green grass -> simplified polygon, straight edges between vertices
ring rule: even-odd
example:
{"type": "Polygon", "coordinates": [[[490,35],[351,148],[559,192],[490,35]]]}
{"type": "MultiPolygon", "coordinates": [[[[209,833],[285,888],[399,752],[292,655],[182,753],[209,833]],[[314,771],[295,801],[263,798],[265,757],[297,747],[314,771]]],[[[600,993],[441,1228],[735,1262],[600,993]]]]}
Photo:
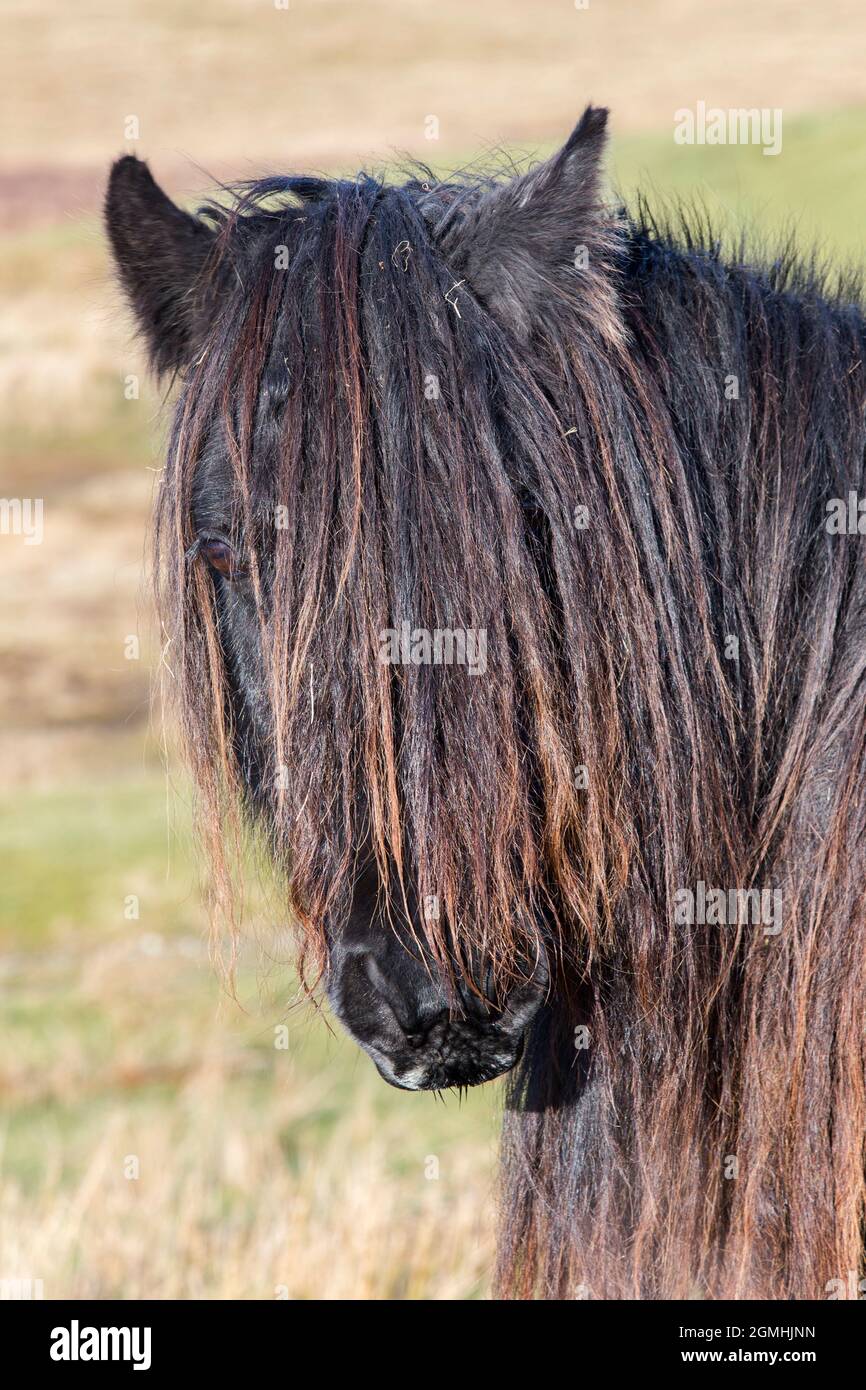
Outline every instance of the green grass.
{"type": "Polygon", "coordinates": [[[199,910],[189,907],[193,886],[188,846],[189,826],[182,802],[174,856],[168,824],[169,802],[160,777],[133,781],[108,781],[88,787],[74,786],[19,794],[0,800],[0,833],[14,871],[0,877],[0,921],[6,922],[13,948],[27,950],[77,934],[79,941],[95,933],[101,940],[120,934],[133,925],[142,931],[167,923],[172,931],[187,929],[199,910]],[[124,915],[126,897],[135,894],[140,898],[140,919],[131,923],[124,915]],[[168,902],[173,906],[169,916],[163,915],[168,902]]]}
{"type": "Polygon", "coordinates": [[[862,262],[866,221],[866,180],[863,176],[866,141],[866,110],[856,109],[801,117],[784,122],[782,148],[778,156],[765,156],[758,146],[678,146],[671,133],[629,137],[612,143],[612,172],[614,184],[628,198],[640,189],[659,208],[680,202],[701,204],[729,234],[745,227],[771,254],[791,231],[806,253],[815,244],[835,262],[862,262]]]}

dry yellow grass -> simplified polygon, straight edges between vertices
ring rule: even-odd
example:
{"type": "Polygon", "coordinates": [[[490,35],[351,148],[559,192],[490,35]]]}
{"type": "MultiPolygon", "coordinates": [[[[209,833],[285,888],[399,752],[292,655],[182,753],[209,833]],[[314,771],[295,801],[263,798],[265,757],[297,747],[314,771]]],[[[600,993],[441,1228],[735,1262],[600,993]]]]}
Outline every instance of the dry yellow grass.
{"type": "Polygon", "coordinates": [[[411,1171],[395,1174],[388,1148],[402,1139],[395,1123],[384,1129],[366,1103],[351,1108],[326,1138],[314,1130],[287,1161],[279,1133],[301,1122],[320,1100],[314,1077],[298,1092],[270,1096],[266,1113],[225,1107],[229,1079],[217,1066],[204,1066],[187,1080],[174,1102],[146,1120],[122,1100],[113,1105],[76,1184],[60,1185],[61,1153],[37,1186],[26,1189],[0,1170],[0,1270],[5,1277],[42,1279],[46,1298],[468,1298],[486,1291],[492,1250],[492,1211],[488,1166],[475,1146],[462,1147],[440,1161],[439,1179],[426,1177],[424,1154],[411,1171]],[[139,1178],[127,1177],[134,1159],[139,1166],[139,1178]]]}
{"type": "Polygon", "coordinates": [[[470,1298],[486,1293],[491,1262],[496,1108],[491,1088],[465,1099],[406,1096],[382,1085],[370,1062],[298,997],[279,932],[265,930],[242,950],[238,1003],[222,996],[203,943],[203,914],[182,836],[167,850],[158,777],[132,785],[124,780],[101,782],[55,806],[52,794],[21,794],[0,804],[0,832],[17,859],[16,883],[0,882],[3,949],[0,959],[0,1280],[41,1279],[46,1298],[470,1298]],[[139,917],[126,921],[123,909],[129,893],[136,894],[139,917]]]}
{"type": "Polygon", "coordinates": [[[163,0],[145,6],[113,0],[84,0],[62,7],[49,0],[8,0],[4,8],[4,69],[0,86],[0,124],[16,134],[2,156],[6,165],[103,165],[124,143],[124,120],[139,117],[141,152],[176,165],[185,157],[222,166],[275,159],[280,167],[380,158],[391,146],[430,156],[424,118],[438,116],[441,148],[469,153],[483,140],[543,141],[567,130],[588,99],[611,104],[621,131],[670,126],[674,108],[702,99],[725,106],[783,106],[787,113],[861,103],[866,97],[866,29],[859,0],[826,0],[819,10],[782,0],[730,0],[722,7],[682,0],[592,0],[582,9],[569,0],[436,0],[289,0],[285,10],[270,0],[163,0]]]}

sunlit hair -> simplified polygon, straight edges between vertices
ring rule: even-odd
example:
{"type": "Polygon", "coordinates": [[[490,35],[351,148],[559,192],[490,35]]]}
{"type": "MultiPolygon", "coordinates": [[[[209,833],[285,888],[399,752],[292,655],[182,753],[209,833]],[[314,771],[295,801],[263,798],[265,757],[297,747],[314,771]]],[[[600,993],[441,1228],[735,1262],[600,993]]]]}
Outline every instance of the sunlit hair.
{"type": "Polygon", "coordinates": [[[863,893],[866,592],[862,539],[827,534],[826,500],[864,489],[864,323],[859,311],[822,298],[819,284],[787,258],[766,272],[723,262],[702,236],[592,211],[572,239],[589,244],[589,270],[551,285],[542,311],[513,328],[461,273],[461,237],[469,237],[488,184],[475,177],[438,184],[420,174],[404,186],[283,178],[246,188],[227,212],[211,209],[223,305],[182,385],[158,513],[160,603],[188,748],[219,855],[226,809],[253,791],[313,964],[326,962],[325,927],[347,914],[359,844],[369,843],[387,890],[437,896],[442,911],[418,926],[443,967],[459,971],[477,950],[506,982],[525,970],[543,939],[555,970],[550,996],[511,1089],[505,1131],[499,1292],[510,1297],[823,1297],[826,1282],[861,1267],[866,1095],[863,893]],[[256,701],[266,753],[254,760],[227,677],[211,576],[195,553],[196,472],[216,435],[230,458],[234,486],[232,522],[249,565],[265,658],[256,701]],[[697,883],[782,890],[782,930],[770,936],[751,924],[677,925],[675,899],[697,883]],[[487,668],[382,663],[381,633],[401,626],[485,630],[487,668]]]}

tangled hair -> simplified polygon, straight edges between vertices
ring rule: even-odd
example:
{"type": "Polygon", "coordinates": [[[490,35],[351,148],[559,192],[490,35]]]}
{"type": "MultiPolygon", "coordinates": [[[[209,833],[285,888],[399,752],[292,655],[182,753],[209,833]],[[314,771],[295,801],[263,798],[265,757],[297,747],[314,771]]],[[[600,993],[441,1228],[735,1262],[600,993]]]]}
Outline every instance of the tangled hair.
{"type": "Polygon", "coordinates": [[[590,110],[559,157],[516,179],[415,177],[403,186],[279,177],[242,189],[229,209],[209,208],[207,261],[172,331],[194,341],[196,316],[219,299],[185,368],[157,517],[160,601],[188,749],[220,853],[224,810],[243,796],[261,813],[312,960],[327,962],[326,927],[348,913],[360,844],[373,853],[386,892],[438,895],[442,913],[418,927],[443,968],[460,971],[480,951],[505,982],[522,974],[543,945],[555,969],[550,993],[510,1089],[505,1126],[498,1291],[505,1297],[814,1297],[861,1265],[866,1099],[864,1044],[864,573],[861,537],[829,533],[826,503],[864,490],[864,323],[860,309],[787,257],[762,270],[691,232],[604,210],[596,184],[604,115],[590,110]],[[195,556],[218,456],[228,480],[220,499],[248,565],[255,620],[246,645],[228,651],[211,575],[195,556]],[[413,628],[485,631],[486,672],[453,665],[385,665],[379,658],[383,630],[413,628]],[[782,925],[768,933],[738,910],[727,924],[678,923],[675,904],[697,884],[781,893],[782,925]]]}

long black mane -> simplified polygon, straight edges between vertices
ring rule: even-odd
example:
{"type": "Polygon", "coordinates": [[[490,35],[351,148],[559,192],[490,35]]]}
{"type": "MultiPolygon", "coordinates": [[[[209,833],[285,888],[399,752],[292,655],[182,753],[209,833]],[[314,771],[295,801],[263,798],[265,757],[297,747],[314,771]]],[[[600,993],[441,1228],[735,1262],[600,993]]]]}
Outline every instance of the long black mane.
{"type": "Polygon", "coordinates": [[[815,1297],[860,1264],[866,1130],[863,895],[866,588],[862,535],[827,524],[838,501],[865,497],[866,321],[854,286],[834,290],[788,254],[765,265],[722,251],[703,227],[672,228],[606,208],[597,184],[604,114],[590,111],[555,159],[515,179],[317,180],[279,177],[246,187],[229,208],[208,210],[209,248],[191,292],[165,309],[148,284],[126,276],[159,365],[180,365],[183,380],[157,518],[161,611],[172,638],[179,708],[219,858],[227,808],[252,787],[310,956],[326,966],[329,924],[347,916],[361,842],[397,899],[435,897],[442,910],[417,927],[431,956],[456,975],[480,955],[507,984],[544,951],[553,966],[550,992],[512,1086],[505,1128],[500,1291],[509,1296],[815,1297]],[[480,680],[459,664],[386,667],[377,657],[383,631],[403,624],[486,631],[487,669],[480,680]],[[196,557],[209,526],[228,534],[248,573],[245,591],[228,595],[196,557]],[[733,916],[682,920],[678,908],[708,889],[734,898],[733,916]],[[749,908],[765,890],[775,913],[755,919],[749,908]]]}

